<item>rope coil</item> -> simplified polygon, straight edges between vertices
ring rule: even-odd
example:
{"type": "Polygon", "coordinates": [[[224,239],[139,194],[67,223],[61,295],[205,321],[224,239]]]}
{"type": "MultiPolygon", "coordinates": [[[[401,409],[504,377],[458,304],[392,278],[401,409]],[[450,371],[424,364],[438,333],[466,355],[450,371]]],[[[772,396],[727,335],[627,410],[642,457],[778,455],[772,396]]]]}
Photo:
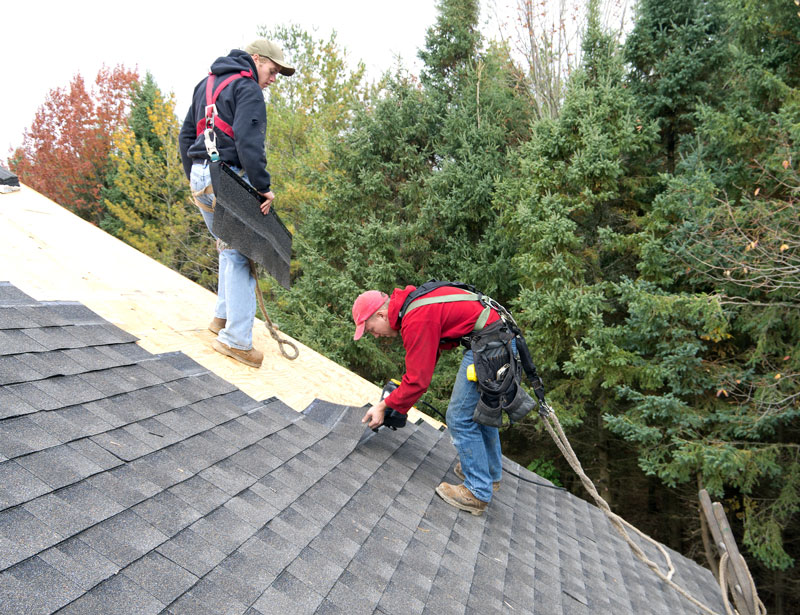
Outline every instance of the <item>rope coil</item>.
{"type": "Polygon", "coordinates": [[[273,339],[278,343],[281,354],[289,360],[295,360],[299,355],[299,350],[296,344],[289,339],[283,338],[279,335],[278,330],[269,317],[264,304],[263,294],[257,274],[257,267],[255,262],[251,259],[249,259],[251,273],[256,281],[256,287],[255,291],[258,304],[265,321],[265,325],[273,339]],[[289,347],[293,350],[293,354],[286,351],[285,347],[289,347]]]}

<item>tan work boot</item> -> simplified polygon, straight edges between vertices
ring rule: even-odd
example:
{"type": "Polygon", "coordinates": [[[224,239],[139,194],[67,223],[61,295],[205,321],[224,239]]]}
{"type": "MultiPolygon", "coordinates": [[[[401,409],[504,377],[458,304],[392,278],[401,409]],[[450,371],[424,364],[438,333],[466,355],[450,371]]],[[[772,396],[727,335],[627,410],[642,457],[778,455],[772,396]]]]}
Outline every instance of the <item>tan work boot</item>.
{"type": "Polygon", "coordinates": [[[226,325],[226,319],[214,317],[210,324],[208,325],[208,329],[215,334],[219,334],[219,333],[226,325]]]}
{"type": "MultiPolygon", "coordinates": [[[[465,480],[465,476],[462,469],[460,460],[454,468],[454,472],[457,477],[463,481],[465,480]]],[[[496,481],[498,482],[493,482],[493,492],[497,492],[500,487],[500,481],[496,481]]]]}
{"type": "Polygon", "coordinates": [[[468,488],[463,485],[453,485],[442,481],[435,491],[447,503],[459,509],[467,511],[476,516],[480,516],[485,510],[488,503],[477,499],[468,488]]]}
{"type": "Polygon", "coordinates": [[[259,368],[263,360],[263,353],[255,348],[244,350],[233,348],[215,339],[212,342],[212,348],[218,352],[252,367],[259,368]]]}

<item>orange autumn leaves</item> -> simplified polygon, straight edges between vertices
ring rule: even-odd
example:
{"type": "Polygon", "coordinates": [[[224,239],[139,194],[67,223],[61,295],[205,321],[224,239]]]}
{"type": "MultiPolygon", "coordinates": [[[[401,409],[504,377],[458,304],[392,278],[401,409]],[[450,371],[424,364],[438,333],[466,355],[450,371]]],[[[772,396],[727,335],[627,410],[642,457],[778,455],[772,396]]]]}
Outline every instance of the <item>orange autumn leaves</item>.
{"type": "Polygon", "coordinates": [[[9,160],[9,166],[25,184],[91,222],[98,223],[103,213],[101,191],[107,174],[113,135],[126,121],[130,103],[130,88],[139,78],[138,73],[121,66],[110,68],[104,66],[98,73],[91,90],[87,88],[82,75],[76,75],[67,87],[52,89],[36,113],[30,128],[23,134],[23,144],[14,151],[9,160]]]}

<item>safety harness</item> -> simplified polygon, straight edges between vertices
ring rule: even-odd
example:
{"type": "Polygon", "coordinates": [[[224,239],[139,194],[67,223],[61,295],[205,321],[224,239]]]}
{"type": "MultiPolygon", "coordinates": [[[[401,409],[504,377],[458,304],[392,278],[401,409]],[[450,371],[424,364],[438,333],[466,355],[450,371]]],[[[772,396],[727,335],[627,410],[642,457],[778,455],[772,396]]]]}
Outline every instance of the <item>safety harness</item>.
{"type": "MultiPolygon", "coordinates": [[[[431,304],[467,301],[477,301],[484,305],[483,310],[476,321],[473,331],[478,331],[484,328],[490,314],[491,306],[483,301],[485,296],[477,291],[470,285],[458,282],[450,282],[434,280],[430,280],[408,295],[399,312],[399,319],[402,320],[403,316],[416,308],[431,304]],[[462,293],[429,297],[423,296],[443,286],[449,286],[459,288],[468,292],[462,293]]],[[[486,297],[490,302],[491,299],[486,297]]]]}
{"type": "Polygon", "coordinates": [[[526,374],[537,398],[540,416],[546,416],[552,411],[545,400],[543,382],[539,376],[522,333],[509,311],[492,298],[478,291],[471,285],[460,282],[443,281],[432,279],[418,287],[407,296],[399,312],[398,319],[401,323],[404,316],[415,309],[426,305],[464,301],[477,301],[484,307],[470,334],[456,340],[473,351],[474,362],[480,398],[472,419],[481,424],[497,427],[502,426],[502,413],[506,411],[512,424],[524,418],[536,404],[520,385],[522,371],[526,374]],[[444,286],[457,288],[466,292],[429,297],[425,295],[444,286]],[[500,320],[486,326],[492,308],[499,314],[500,320]]]}
{"type": "Polygon", "coordinates": [[[243,70],[229,76],[221,82],[219,86],[214,90],[216,75],[210,72],[206,82],[206,102],[204,118],[198,121],[196,129],[196,135],[205,134],[206,146],[210,154],[212,150],[217,157],[211,160],[219,159],[216,150],[216,136],[213,128],[218,128],[232,139],[235,139],[233,128],[226,122],[218,117],[216,102],[221,92],[232,82],[241,78],[254,78],[251,70],[243,70]],[[208,147],[210,142],[213,147],[208,147]]]}
{"type": "MultiPolygon", "coordinates": [[[[235,139],[233,127],[218,116],[216,102],[221,92],[232,82],[241,78],[254,78],[252,70],[243,70],[238,73],[232,74],[223,80],[215,90],[214,85],[217,76],[210,72],[206,82],[206,103],[204,111],[204,117],[197,122],[196,131],[197,137],[204,134],[204,142],[210,159],[213,163],[219,160],[219,153],[216,146],[216,137],[215,128],[217,128],[232,139],[235,139]]],[[[216,197],[213,193],[213,188],[210,183],[199,191],[192,192],[195,204],[200,209],[209,213],[213,213],[216,202],[216,197]],[[212,194],[212,202],[210,207],[200,202],[198,197],[207,194],[212,194]]]]}

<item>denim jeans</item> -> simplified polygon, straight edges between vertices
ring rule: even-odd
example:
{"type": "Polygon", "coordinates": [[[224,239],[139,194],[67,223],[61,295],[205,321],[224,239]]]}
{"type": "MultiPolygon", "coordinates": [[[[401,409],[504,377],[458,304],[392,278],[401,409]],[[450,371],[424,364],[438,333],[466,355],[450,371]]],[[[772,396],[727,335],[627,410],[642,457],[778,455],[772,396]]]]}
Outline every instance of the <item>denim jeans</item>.
{"type": "Polygon", "coordinates": [[[453,443],[459,455],[463,472],[465,476],[464,484],[479,500],[488,502],[492,499],[493,483],[501,480],[502,472],[501,447],[498,429],[473,422],[472,417],[479,399],[479,394],[476,382],[468,380],[466,374],[468,366],[473,363],[473,350],[466,350],[458,371],[446,414],[446,422],[453,443]]]}
{"type": "MultiPolygon", "coordinates": [[[[235,249],[227,249],[219,253],[218,295],[215,311],[215,316],[226,320],[226,326],[219,332],[217,340],[231,347],[244,350],[252,349],[252,331],[256,312],[255,281],[250,272],[248,258],[235,249]]],[[[190,185],[193,192],[201,190],[211,183],[208,161],[194,163],[191,170],[190,185]]],[[[200,210],[210,233],[213,225],[213,213],[200,210]]],[[[200,202],[210,207],[213,200],[211,193],[197,197],[200,202]]]]}

